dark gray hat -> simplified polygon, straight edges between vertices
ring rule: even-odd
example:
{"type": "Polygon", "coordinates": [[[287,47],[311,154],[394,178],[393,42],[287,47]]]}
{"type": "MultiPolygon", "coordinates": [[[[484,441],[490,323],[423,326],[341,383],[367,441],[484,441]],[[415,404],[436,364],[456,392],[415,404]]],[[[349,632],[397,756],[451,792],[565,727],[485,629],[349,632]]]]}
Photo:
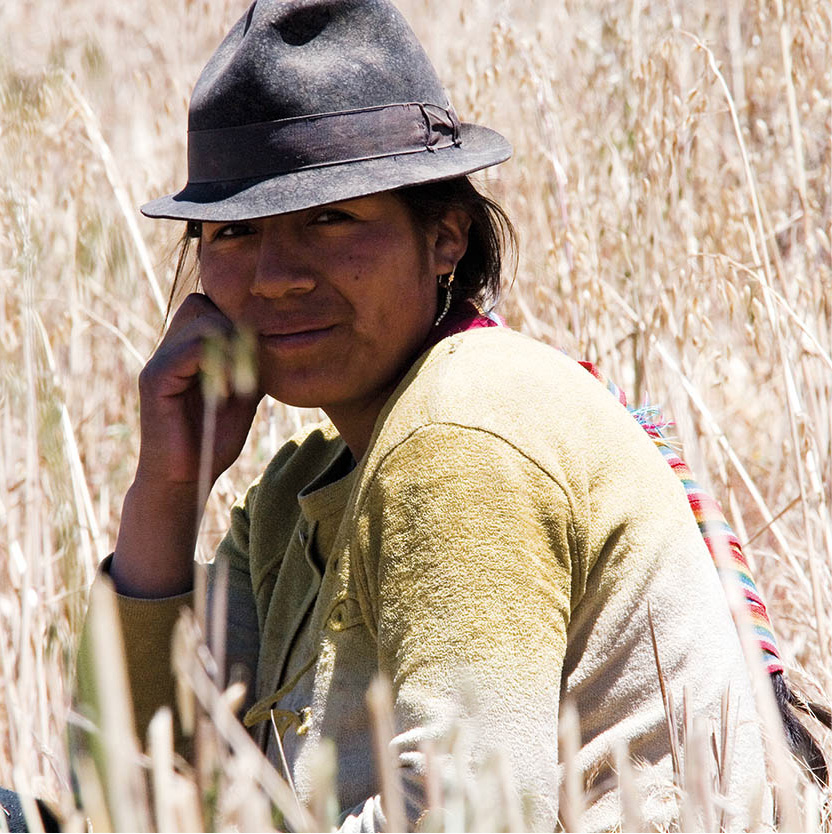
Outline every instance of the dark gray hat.
{"type": "Polygon", "coordinates": [[[244,219],[278,214],[410,185],[454,178],[507,160],[512,147],[499,133],[478,125],[460,123],[427,56],[403,17],[387,0],[256,0],[214,53],[197,81],[190,103],[188,141],[188,183],[182,191],[144,204],[141,212],[150,217],[214,221],[244,219]]]}

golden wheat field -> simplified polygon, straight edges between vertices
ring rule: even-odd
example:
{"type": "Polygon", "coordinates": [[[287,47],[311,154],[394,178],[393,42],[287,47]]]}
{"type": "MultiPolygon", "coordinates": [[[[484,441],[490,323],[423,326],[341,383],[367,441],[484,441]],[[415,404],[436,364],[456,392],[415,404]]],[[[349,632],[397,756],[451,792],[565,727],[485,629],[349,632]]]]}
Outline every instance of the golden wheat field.
{"type": "MultiPolygon", "coordinates": [[[[512,326],[597,364],[635,400],[661,403],[693,472],[720,500],[743,545],[770,610],[789,678],[808,698],[828,704],[832,694],[832,4],[825,0],[398,0],[446,83],[461,118],[494,126],[513,141],[514,159],[480,180],[506,208],[520,235],[519,263],[498,307],[512,326]]],[[[245,11],[245,0],[115,3],[98,0],[5,0],[0,12],[0,785],[44,797],[69,816],[67,826],[84,831],[84,814],[73,814],[67,740],[73,661],[93,571],[115,542],[121,502],[133,474],[139,439],[136,377],[161,334],[181,226],[140,216],[138,205],[184,184],[187,99],[199,70],[229,26],[245,11]]],[[[158,786],[151,800],[135,790],[118,809],[92,786],[84,794],[93,828],[250,828],[273,824],[266,802],[223,800],[248,779],[243,742],[227,728],[209,803],[198,774],[173,773],[163,753],[145,762],[158,786]]],[[[224,530],[228,506],[291,432],[318,413],[263,403],[244,455],[216,486],[201,532],[200,557],[207,558],[224,530]]],[[[784,779],[774,763],[770,775],[796,828],[831,831],[828,796],[784,779]]],[[[329,820],[326,797],[295,824],[321,826],[329,820]]],[[[287,800],[272,775],[255,777],[277,805],[287,800]]],[[[489,829],[507,823],[475,814],[453,819],[489,829]]],[[[832,739],[812,726],[832,759],[832,739]]]]}

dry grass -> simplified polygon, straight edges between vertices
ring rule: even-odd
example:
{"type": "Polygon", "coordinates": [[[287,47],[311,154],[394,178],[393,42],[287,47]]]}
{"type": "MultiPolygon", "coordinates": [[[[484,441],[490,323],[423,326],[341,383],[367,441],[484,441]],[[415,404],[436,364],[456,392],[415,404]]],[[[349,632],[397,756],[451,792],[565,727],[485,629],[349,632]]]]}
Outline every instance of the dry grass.
{"type": "MultiPolygon", "coordinates": [[[[518,328],[596,362],[631,395],[663,403],[676,421],[685,456],[701,481],[723,500],[767,599],[789,674],[813,698],[828,702],[832,693],[832,141],[832,7],[824,0],[752,0],[608,3],[408,0],[401,5],[434,59],[462,118],[482,121],[506,132],[515,145],[515,160],[486,177],[520,230],[522,250],[517,276],[501,309],[518,328]]],[[[114,4],[96,0],[0,4],[0,236],[0,517],[5,532],[0,546],[0,782],[68,804],[69,790],[65,734],[72,663],[90,575],[115,538],[121,499],[131,478],[138,444],[136,374],[158,338],[178,227],[139,218],[134,207],[183,181],[185,113],[190,86],[219,38],[244,8],[240,1],[209,2],[114,4]]],[[[208,554],[224,527],[227,504],[308,414],[274,404],[263,406],[243,459],[222,480],[211,500],[201,541],[208,554]]],[[[268,808],[233,802],[231,789],[218,800],[216,821],[265,822],[268,808]]],[[[156,809],[171,826],[200,821],[184,787],[177,807],[156,809]]],[[[224,740],[224,785],[244,784],[247,764],[225,754],[240,740],[224,740]]],[[[806,826],[832,830],[815,799],[802,802],[806,826]]],[[[203,688],[202,710],[214,713],[219,695],[203,688]]],[[[165,749],[164,721],[156,727],[157,750],[165,749]]],[[[326,820],[325,796],[316,817],[326,820]]]]}

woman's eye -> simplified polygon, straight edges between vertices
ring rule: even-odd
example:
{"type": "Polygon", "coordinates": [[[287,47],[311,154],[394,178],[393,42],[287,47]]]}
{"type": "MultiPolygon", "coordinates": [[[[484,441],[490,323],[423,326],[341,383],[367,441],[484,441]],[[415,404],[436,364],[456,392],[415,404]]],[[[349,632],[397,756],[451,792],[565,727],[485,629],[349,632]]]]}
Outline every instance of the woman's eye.
{"type": "Polygon", "coordinates": [[[254,230],[250,225],[243,223],[230,223],[220,226],[214,233],[212,239],[216,240],[232,238],[252,234],[254,230]]]}
{"type": "Polygon", "coordinates": [[[335,209],[327,209],[315,215],[312,221],[313,224],[329,225],[342,222],[347,222],[353,218],[345,212],[335,209]]]}

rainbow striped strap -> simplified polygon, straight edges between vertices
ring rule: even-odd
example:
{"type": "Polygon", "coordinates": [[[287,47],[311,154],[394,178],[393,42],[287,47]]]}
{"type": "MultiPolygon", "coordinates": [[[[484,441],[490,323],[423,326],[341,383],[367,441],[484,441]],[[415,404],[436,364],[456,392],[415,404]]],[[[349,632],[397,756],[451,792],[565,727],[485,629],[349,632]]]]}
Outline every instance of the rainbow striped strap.
{"type": "Polygon", "coordinates": [[[588,361],[578,363],[600,381],[619,402],[624,405],[651,438],[684,487],[688,501],[708,550],[716,565],[724,586],[729,581],[738,581],[742,589],[752,624],[768,674],[784,671],[765,604],[757,588],[738,539],[725,518],[716,500],[706,493],[694,479],[688,467],[670,445],[664,432],[671,423],[663,420],[661,410],[655,406],[644,406],[638,409],[629,406],[624,392],[588,361]],[[720,568],[719,553],[730,554],[733,580],[728,580],[728,569],[720,568]]]}

